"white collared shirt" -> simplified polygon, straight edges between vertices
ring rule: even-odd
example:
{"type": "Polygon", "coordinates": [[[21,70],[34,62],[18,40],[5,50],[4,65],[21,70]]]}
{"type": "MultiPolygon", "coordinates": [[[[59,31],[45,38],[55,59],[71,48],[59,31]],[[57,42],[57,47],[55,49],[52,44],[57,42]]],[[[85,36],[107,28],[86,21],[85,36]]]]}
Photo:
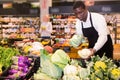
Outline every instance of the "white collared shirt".
{"type": "MultiPolygon", "coordinates": [[[[96,30],[97,31],[99,36],[97,42],[96,42],[94,47],[93,48],[97,51],[104,45],[107,40],[107,35],[110,34],[109,30],[107,26],[106,21],[103,15],[99,14],[100,13],[95,13],[91,12],[92,19],[93,25],[96,30]]],[[[75,28],[76,26],[76,34],[83,34],[82,29],[81,22],[78,18],[77,20],[75,28]]],[[[91,27],[90,17],[90,14],[88,11],[88,16],[86,22],[81,21],[83,22],[84,29],[85,28],[91,27]]]]}

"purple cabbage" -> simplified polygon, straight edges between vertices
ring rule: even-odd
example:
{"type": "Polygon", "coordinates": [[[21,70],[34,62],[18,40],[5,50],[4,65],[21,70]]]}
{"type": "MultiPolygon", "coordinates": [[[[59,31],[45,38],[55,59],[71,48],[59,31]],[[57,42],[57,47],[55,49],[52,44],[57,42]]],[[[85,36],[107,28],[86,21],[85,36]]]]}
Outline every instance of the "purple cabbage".
{"type": "Polygon", "coordinates": [[[11,66],[11,70],[9,70],[9,74],[8,77],[10,77],[15,78],[19,76],[20,77],[24,77],[27,73],[28,72],[31,65],[32,62],[33,64],[33,59],[29,58],[25,56],[17,56],[16,58],[14,57],[16,61],[14,62],[18,61],[17,64],[15,64],[11,66]],[[16,59],[17,57],[18,59],[19,60],[16,59]],[[20,73],[20,74],[19,75],[19,73],[20,73]]]}

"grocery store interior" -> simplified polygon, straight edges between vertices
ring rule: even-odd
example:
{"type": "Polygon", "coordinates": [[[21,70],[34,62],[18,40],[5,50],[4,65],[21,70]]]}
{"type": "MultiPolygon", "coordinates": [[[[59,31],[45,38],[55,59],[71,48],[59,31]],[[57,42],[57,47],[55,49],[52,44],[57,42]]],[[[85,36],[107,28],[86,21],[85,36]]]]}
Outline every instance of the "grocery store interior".
{"type": "MultiPolygon", "coordinates": [[[[29,49],[31,48],[30,43],[36,41],[40,41],[45,47],[46,45],[46,49],[49,48],[50,52],[54,49],[58,49],[61,48],[67,52],[71,58],[78,58],[80,57],[77,53],[78,50],[88,46],[89,45],[84,44],[84,45],[77,48],[69,47],[69,43],[67,42],[75,32],[75,17],[72,10],[73,4],[76,1],[80,1],[78,0],[0,0],[0,45],[3,47],[15,47],[19,49],[22,54],[28,55],[28,54],[37,56],[40,54],[39,53],[36,48],[40,46],[36,44],[34,44],[34,51],[30,53],[29,49]],[[39,33],[41,22],[43,19],[44,15],[50,15],[50,20],[52,24],[52,28],[53,30],[52,35],[50,40],[46,39],[42,41],[40,33],[39,33]],[[66,33],[69,31],[66,31],[65,26],[69,23],[71,23],[70,28],[71,28],[71,32],[70,33],[66,33]],[[49,46],[52,45],[51,47],[49,46]],[[75,53],[77,54],[72,54],[75,53]]],[[[110,37],[111,35],[114,47],[113,59],[116,60],[120,60],[120,0],[81,0],[87,2],[89,11],[94,12],[100,13],[100,14],[104,15],[105,18],[110,32],[110,37]]],[[[0,51],[2,48],[0,47],[1,48],[0,51]]],[[[0,58],[1,60],[1,56],[0,58]]]]}

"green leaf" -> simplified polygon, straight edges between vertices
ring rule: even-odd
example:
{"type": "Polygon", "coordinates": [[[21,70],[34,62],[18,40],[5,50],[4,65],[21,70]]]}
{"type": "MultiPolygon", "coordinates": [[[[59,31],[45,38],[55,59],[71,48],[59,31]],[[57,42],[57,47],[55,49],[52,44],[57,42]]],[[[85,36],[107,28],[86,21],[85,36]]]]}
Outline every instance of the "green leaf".
{"type": "Polygon", "coordinates": [[[95,71],[95,75],[102,80],[105,80],[103,78],[103,74],[101,70],[97,70],[99,71],[95,71]]]}

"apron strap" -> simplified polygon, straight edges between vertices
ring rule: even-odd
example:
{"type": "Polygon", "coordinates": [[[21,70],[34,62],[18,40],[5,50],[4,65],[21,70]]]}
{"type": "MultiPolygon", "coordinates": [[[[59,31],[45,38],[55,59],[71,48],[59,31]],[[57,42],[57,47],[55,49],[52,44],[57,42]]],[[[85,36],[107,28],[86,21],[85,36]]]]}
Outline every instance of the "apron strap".
{"type": "MultiPolygon", "coordinates": [[[[92,27],[93,27],[93,23],[91,13],[90,14],[90,22],[92,27]]],[[[81,22],[82,27],[83,29],[83,22],[81,22]]]]}
{"type": "Polygon", "coordinates": [[[91,13],[90,14],[90,19],[91,25],[93,28],[93,23],[91,13]]]}

